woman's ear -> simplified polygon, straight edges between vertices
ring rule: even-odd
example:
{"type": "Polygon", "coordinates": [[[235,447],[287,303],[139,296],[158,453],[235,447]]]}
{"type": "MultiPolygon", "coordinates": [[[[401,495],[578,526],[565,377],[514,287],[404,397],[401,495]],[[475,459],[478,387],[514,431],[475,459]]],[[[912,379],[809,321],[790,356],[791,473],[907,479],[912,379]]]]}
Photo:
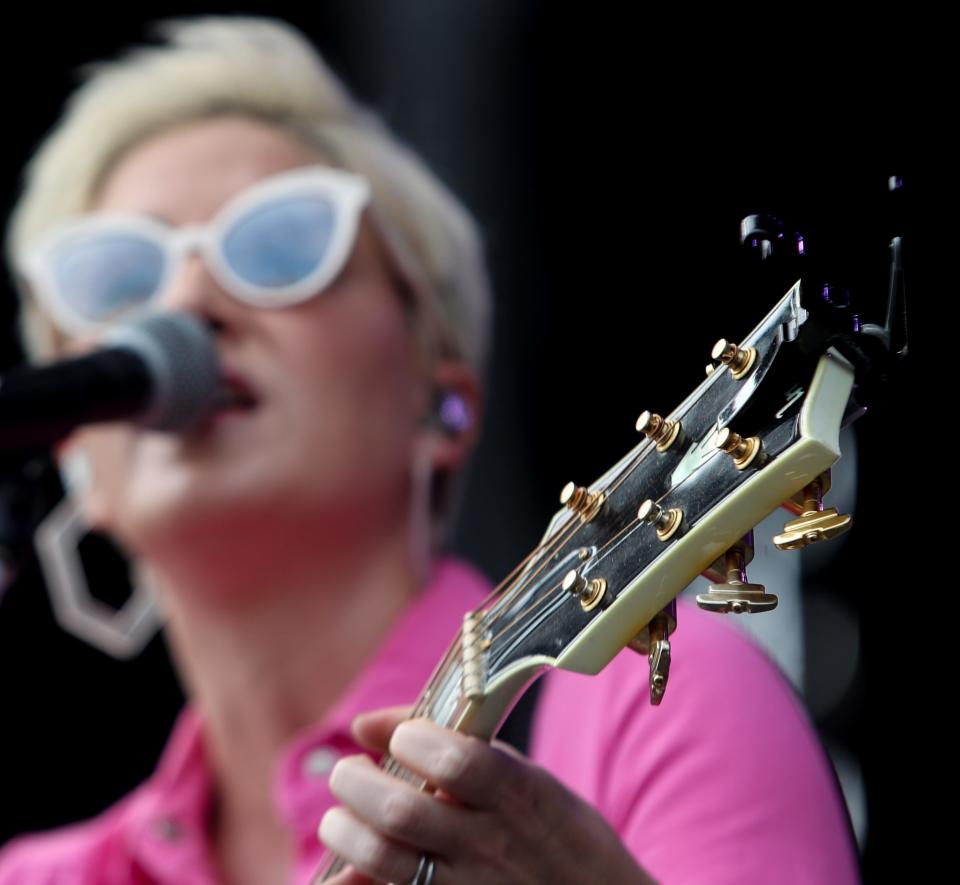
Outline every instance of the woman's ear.
{"type": "Polygon", "coordinates": [[[59,472],[65,496],[72,498],[74,505],[82,511],[87,526],[91,529],[106,531],[106,511],[104,503],[96,487],[96,473],[93,455],[95,448],[89,441],[84,441],[82,437],[87,429],[81,427],[54,445],[52,451],[54,462],[59,472]]]}
{"type": "Polygon", "coordinates": [[[481,412],[481,398],[479,381],[474,371],[463,363],[451,360],[438,362],[431,371],[432,392],[423,427],[428,435],[433,470],[457,471],[467,459],[476,441],[479,432],[481,412]]]}
{"type": "Polygon", "coordinates": [[[55,443],[52,450],[54,461],[59,470],[64,488],[66,494],[82,497],[90,487],[93,481],[92,466],[89,457],[72,436],[55,443]]]}

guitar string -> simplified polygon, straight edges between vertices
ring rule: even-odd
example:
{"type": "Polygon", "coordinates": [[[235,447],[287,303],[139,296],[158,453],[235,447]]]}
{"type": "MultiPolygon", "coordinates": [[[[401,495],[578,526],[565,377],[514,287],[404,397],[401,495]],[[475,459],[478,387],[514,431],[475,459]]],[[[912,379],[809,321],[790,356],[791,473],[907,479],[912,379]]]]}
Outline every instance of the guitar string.
{"type": "MultiPolygon", "coordinates": [[[[425,703],[436,683],[444,677],[452,661],[459,660],[461,645],[462,633],[458,633],[438,665],[414,707],[410,718],[414,717],[425,710],[425,703]]],[[[504,580],[490,591],[477,607],[478,611],[495,599],[527,564],[544,550],[546,546],[542,544],[529,552],[504,580]]]]}
{"type": "MultiPolygon", "coordinates": [[[[605,501],[610,499],[631,474],[637,469],[653,447],[652,445],[644,446],[637,454],[603,490],[605,501]]],[[[533,607],[520,612],[504,627],[490,639],[490,644],[500,638],[526,616],[535,613],[537,608],[551,598],[557,587],[562,587],[562,582],[555,585],[544,593],[533,607]]],[[[629,522],[614,536],[597,549],[597,555],[603,552],[621,536],[639,523],[639,519],[635,518],[629,522]]],[[[581,516],[566,542],[586,523],[581,516]]],[[[498,621],[496,617],[484,622],[484,626],[491,627],[498,621]]],[[[565,598],[566,593],[561,590],[560,598],[565,598]]]]}
{"type": "MultiPolygon", "coordinates": [[[[462,646],[462,630],[450,646],[436,669],[434,676],[430,679],[415,706],[411,718],[421,714],[426,708],[426,702],[436,683],[441,681],[446,675],[451,665],[458,663],[462,646]]],[[[551,546],[555,546],[556,534],[547,539],[547,543],[543,543],[530,552],[497,587],[492,590],[478,606],[474,611],[482,611],[484,606],[497,599],[498,595],[503,592],[510,593],[508,584],[515,579],[516,575],[537,557],[549,551],[551,546]]]]}
{"type": "MultiPolygon", "coordinates": [[[[488,640],[491,645],[501,638],[524,620],[527,616],[531,616],[529,620],[536,616],[536,610],[548,601],[561,603],[572,597],[569,593],[563,590],[561,581],[548,589],[533,606],[517,614],[514,619],[488,640]]],[[[639,526],[642,522],[635,516],[631,521],[624,525],[619,532],[597,549],[595,556],[599,556],[611,547],[623,535],[639,526]]],[[[669,490],[654,503],[661,503],[671,490],[669,490]]]]}
{"type": "MultiPolygon", "coordinates": [[[[562,590],[562,585],[554,585],[540,599],[534,609],[540,606],[544,601],[548,599],[555,603],[554,610],[558,609],[569,598],[569,594],[562,590]],[[556,592],[558,586],[560,586],[560,593],[556,592]]],[[[613,536],[597,549],[596,555],[600,555],[612,546],[625,533],[640,525],[641,521],[638,517],[635,517],[613,536]]],[[[490,639],[491,645],[522,620],[524,616],[530,613],[531,609],[520,613],[513,621],[490,639]]],[[[501,649],[499,657],[491,657],[491,664],[496,663],[516,645],[501,649]]],[[[674,491],[676,487],[670,487],[654,502],[658,504],[674,491]]],[[[532,617],[523,626],[534,626],[532,617]]]]}
{"type": "MultiPolygon", "coordinates": [[[[606,487],[601,489],[606,499],[610,498],[635,471],[657,445],[650,437],[640,442],[638,451],[611,480],[606,487]]],[[[690,402],[694,395],[699,393],[699,387],[705,384],[709,387],[716,382],[719,372],[726,366],[720,366],[717,372],[707,378],[674,412],[682,410],[680,417],[671,420],[683,421],[690,410],[690,402]]],[[[641,522],[636,516],[596,551],[597,555],[604,552],[626,532],[633,530],[641,522]]],[[[516,624],[529,611],[519,612],[512,621],[491,639],[491,643],[516,624]]],[[[502,615],[502,610],[510,607],[500,606],[501,611],[492,617],[483,621],[484,626],[492,627],[502,615]]],[[[670,488],[654,501],[658,504],[674,490],[670,488]]],[[[582,518],[574,525],[571,537],[585,523],[582,518]]],[[[557,588],[555,584],[534,607],[538,607],[543,598],[550,597],[552,591],[557,588]]],[[[514,600],[525,587],[521,587],[512,595],[514,600]]],[[[560,598],[565,598],[565,594],[561,591],[560,598]]]]}
{"type": "MultiPolygon", "coordinates": [[[[480,613],[482,621],[491,612],[505,607],[529,586],[530,582],[546,568],[549,563],[549,555],[557,546],[562,546],[579,527],[579,519],[573,518],[560,525],[555,532],[528,553],[506,578],[497,585],[473,611],[480,613]],[[534,569],[526,571],[517,581],[517,575],[539,558],[539,563],[534,569]],[[492,602],[493,606],[485,613],[484,606],[492,602]]],[[[450,664],[459,660],[461,632],[448,650],[436,672],[437,677],[443,677],[450,664]]],[[[415,708],[420,713],[423,709],[418,702],[415,708]]],[[[430,681],[424,693],[432,686],[430,681]]]]}
{"type": "MultiPolygon", "coordinates": [[[[567,597],[561,582],[548,589],[533,606],[520,612],[504,627],[488,640],[488,645],[492,644],[526,617],[529,625],[537,616],[537,609],[549,601],[557,603],[564,601],[567,597]]],[[[607,486],[600,489],[607,501],[636,470],[656,446],[655,440],[647,438],[645,446],[643,440],[637,452],[610,481],[607,486]]],[[[500,620],[505,611],[509,611],[509,606],[505,604],[508,598],[514,600],[529,586],[529,582],[525,585],[521,582],[507,591],[497,607],[498,611],[491,617],[482,618],[483,627],[490,628],[500,620]]],[[[581,516],[559,528],[548,540],[562,544],[572,538],[581,527],[586,524],[581,516]],[[568,527],[572,530],[563,538],[558,537],[568,527]]],[[[601,554],[612,546],[626,533],[632,530],[640,524],[639,517],[634,517],[602,545],[597,550],[595,555],[601,554]]],[[[670,488],[654,501],[659,504],[674,490],[670,488]]],[[[528,576],[533,578],[547,564],[545,559],[540,569],[528,576]]],[[[504,586],[505,581],[498,585],[498,590],[504,586]]],[[[510,574],[516,574],[517,568],[510,574]]]]}
{"type": "MultiPolygon", "coordinates": [[[[606,501],[636,469],[649,452],[650,446],[643,446],[637,453],[609,483],[606,487],[600,490],[604,495],[606,501]]],[[[585,523],[582,517],[575,517],[566,525],[571,529],[565,538],[558,538],[558,546],[570,540],[585,523]]],[[[526,610],[517,614],[511,622],[490,640],[492,642],[502,634],[505,630],[509,630],[520,618],[536,609],[548,594],[544,594],[531,610],[526,610]]],[[[498,612],[491,617],[483,618],[484,627],[491,629],[509,609],[509,605],[503,605],[498,612]]],[[[510,600],[515,600],[529,585],[518,585],[510,600]]],[[[554,537],[562,533],[565,527],[561,525],[554,537]]]]}

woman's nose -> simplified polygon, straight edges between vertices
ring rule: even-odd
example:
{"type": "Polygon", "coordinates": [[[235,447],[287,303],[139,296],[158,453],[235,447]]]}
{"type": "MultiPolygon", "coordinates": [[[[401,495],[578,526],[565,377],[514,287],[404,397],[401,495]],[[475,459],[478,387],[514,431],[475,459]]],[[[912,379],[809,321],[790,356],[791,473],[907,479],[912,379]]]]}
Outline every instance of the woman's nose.
{"type": "Polygon", "coordinates": [[[206,319],[218,329],[226,325],[235,317],[240,304],[222,288],[210,269],[206,259],[200,250],[193,249],[186,253],[182,254],[171,271],[171,275],[159,300],[159,308],[174,311],[187,311],[206,319]]]}

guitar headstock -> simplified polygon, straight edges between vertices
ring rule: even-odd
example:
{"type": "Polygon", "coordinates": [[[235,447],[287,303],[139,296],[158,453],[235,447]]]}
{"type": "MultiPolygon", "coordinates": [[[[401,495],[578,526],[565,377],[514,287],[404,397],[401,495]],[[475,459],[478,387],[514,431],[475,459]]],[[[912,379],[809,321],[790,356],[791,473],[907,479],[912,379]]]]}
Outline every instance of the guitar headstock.
{"type": "Polygon", "coordinates": [[[463,713],[475,733],[493,731],[518,689],[544,668],[555,667],[596,674],[625,646],[650,655],[652,703],[659,703],[667,683],[676,596],[700,573],[714,582],[698,599],[701,607],[720,613],[762,612],[776,607],[776,597],[747,582],[745,568],[752,556],[752,528],[778,506],[785,505],[796,517],[774,541],[785,551],[832,537],[849,528],[851,518],[822,507],[822,497],[829,487],[829,467],[840,457],[839,431],[856,409],[851,397],[855,380],[854,366],[825,339],[819,351],[803,333],[810,319],[797,281],[753,331],[736,343],[722,339],[715,345],[704,381],[675,409],[664,416],[644,411],[636,424],[642,440],[591,485],[568,484],[541,543],[481,607],[467,616],[459,643],[463,713]]]}

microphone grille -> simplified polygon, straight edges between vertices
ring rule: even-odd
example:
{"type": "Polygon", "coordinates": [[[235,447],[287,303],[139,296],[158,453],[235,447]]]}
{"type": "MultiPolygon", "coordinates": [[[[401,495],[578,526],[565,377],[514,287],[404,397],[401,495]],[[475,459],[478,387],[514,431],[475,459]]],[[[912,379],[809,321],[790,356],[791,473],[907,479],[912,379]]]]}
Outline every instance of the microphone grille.
{"type": "Polygon", "coordinates": [[[185,429],[206,415],[212,407],[220,386],[221,371],[213,337],[206,324],[195,315],[183,312],[155,312],[113,330],[105,342],[132,351],[143,360],[153,380],[153,391],[150,403],[136,421],[149,428],[168,431],[185,429]]]}

